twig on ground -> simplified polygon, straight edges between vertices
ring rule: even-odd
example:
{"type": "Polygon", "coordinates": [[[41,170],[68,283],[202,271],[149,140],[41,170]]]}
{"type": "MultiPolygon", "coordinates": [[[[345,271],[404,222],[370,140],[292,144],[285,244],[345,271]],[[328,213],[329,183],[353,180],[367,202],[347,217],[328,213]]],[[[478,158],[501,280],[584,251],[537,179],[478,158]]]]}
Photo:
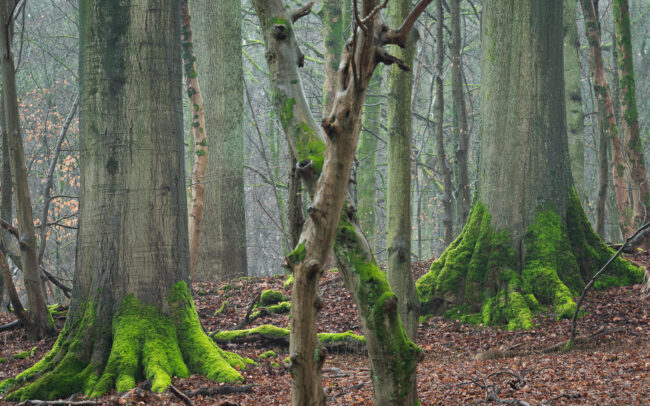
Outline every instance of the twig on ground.
{"type": "Polygon", "coordinates": [[[169,388],[172,393],[180,399],[188,406],[194,406],[194,402],[185,394],[179,390],[173,385],[170,385],[169,388]]]}
{"type": "Polygon", "coordinates": [[[244,319],[242,322],[237,325],[235,329],[237,330],[241,329],[250,323],[250,318],[251,314],[254,309],[256,304],[260,302],[261,298],[262,289],[259,289],[254,298],[249,305],[246,312],[244,319]]]}
{"type": "MultiPolygon", "coordinates": [[[[625,327],[607,328],[601,327],[598,331],[588,336],[585,335],[574,338],[573,342],[571,346],[578,344],[585,344],[594,340],[595,339],[605,335],[623,331],[625,330],[625,327]]],[[[572,339],[568,339],[543,350],[544,353],[547,353],[559,351],[565,348],[569,343],[572,339]]]]}

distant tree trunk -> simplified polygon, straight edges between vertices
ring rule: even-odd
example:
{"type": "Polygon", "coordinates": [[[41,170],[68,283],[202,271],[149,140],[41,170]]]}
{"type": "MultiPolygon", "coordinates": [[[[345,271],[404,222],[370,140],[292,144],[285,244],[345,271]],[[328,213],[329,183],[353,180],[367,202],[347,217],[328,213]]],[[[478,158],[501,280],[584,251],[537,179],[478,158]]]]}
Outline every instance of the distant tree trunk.
{"type": "Polygon", "coordinates": [[[136,381],[149,380],[152,391],[163,392],[170,384],[173,376],[186,377],[193,371],[218,381],[238,382],[243,379],[237,370],[245,366],[244,359],[218,348],[203,331],[190,292],[189,254],[182,118],[180,2],[171,0],[157,2],[155,7],[139,2],[100,2],[85,0],[80,2],[80,156],[81,194],[79,216],[79,230],[73,296],[64,329],[49,354],[42,360],[15,378],[0,383],[0,392],[16,389],[5,399],[15,401],[62,398],[78,391],[95,398],[112,389],[123,392],[136,386],[136,381]]]}
{"type": "Polygon", "coordinates": [[[598,190],[596,206],[596,231],[602,238],[606,238],[606,231],[605,227],[606,217],[606,210],[608,198],[608,190],[610,186],[609,179],[609,153],[608,151],[610,142],[607,136],[607,123],[605,118],[601,116],[600,110],[597,115],[597,130],[599,135],[598,154],[598,190]]]}
{"type": "Polygon", "coordinates": [[[241,0],[224,0],[218,1],[196,0],[191,3],[194,17],[195,45],[198,70],[201,74],[201,81],[209,152],[208,159],[206,194],[197,272],[197,280],[209,281],[219,278],[228,279],[247,275],[247,257],[245,207],[243,173],[243,71],[241,47],[241,0]]]}
{"type": "Polygon", "coordinates": [[[584,184],[584,116],[582,108],[581,84],[579,54],[580,45],[577,27],[577,3],[573,0],[564,0],[564,15],[563,19],[564,31],[564,36],[563,40],[564,48],[565,96],[569,150],[571,162],[571,169],[575,186],[581,201],[585,201],[584,184]]]}
{"type": "Polygon", "coordinates": [[[469,181],[468,166],[469,135],[468,128],[466,107],[463,87],[463,83],[460,23],[460,0],[450,0],[451,18],[451,25],[452,37],[450,46],[451,62],[452,90],[456,115],[458,123],[457,129],[458,137],[458,144],[456,152],[456,162],[458,174],[458,184],[457,213],[459,221],[459,227],[462,228],[466,222],[471,208],[471,193],[469,181]]]}
{"type": "Polygon", "coordinates": [[[600,46],[600,33],[597,15],[592,0],[580,0],[584,17],[586,33],[590,48],[594,89],[598,102],[598,112],[611,142],[613,155],[611,167],[615,190],[620,226],[624,236],[630,236],[634,231],[633,210],[626,179],[627,168],[623,155],[622,147],[608,85],[605,79],[602,54],[600,46]]]}
{"type": "Polygon", "coordinates": [[[443,224],[445,245],[448,246],[453,242],[453,220],[452,171],[447,160],[444,144],[443,122],[444,118],[444,93],[442,72],[444,55],[443,33],[444,19],[444,12],[442,4],[442,0],[436,0],[436,16],[437,20],[436,29],[436,90],[435,119],[436,131],[437,151],[439,166],[443,175],[444,194],[443,199],[443,224]]]}
{"type": "Polygon", "coordinates": [[[324,43],[325,47],[324,58],[325,77],[323,87],[323,115],[325,116],[329,111],[335,97],[336,85],[336,77],[341,54],[345,39],[343,35],[344,28],[343,21],[343,0],[324,0],[320,14],[322,22],[324,43]]]}
{"type": "MultiPolygon", "coordinates": [[[[481,123],[478,191],[470,217],[461,234],[417,283],[424,311],[487,324],[506,325],[510,328],[532,328],[533,313],[541,306],[552,306],[558,318],[572,317],[576,305],[573,299],[593,273],[611,257],[612,252],[592,230],[574,188],[570,168],[565,119],[562,38],[562,2],[486,0],[482,2],[481,39],[481,123]]],[[[643,271],[623,260],[613,262],[610,275],[600,286],[633,283],[642,280],[643,271]]]]}
{"type": "Polygon", "coordinates": [[[205,129],[205,120],[202,95],[200,89],[196,65],[196,58],[193,49],[191,19],[189,0],[183,0],[181,7],[181,19],[182,53],[187,94],[190,104],[192,134],[194,157],[190,180],[191,188],[189,219],[189,240],[191,281],[196,280],[196,269],[198,264],[202,221],[205,198],[205,176],[207,164],[207,143],[205,129]]]}
{"type": "Polygon", "coordinates": [[[0,0],[0,21],[7,22],[2,25],[0,37],[0,49],[2,61],[3,91],[6,123],[9,142],[11,170],[14,180],[17,217],[19,225],[22,269],[24,274],[25,288],[29,303],[31,326],[30,336],[34,339],[40,339],[55,334],[54,324],[49,314],[38,267],[36,234],[34,228],[32,209],[28,186],[27,171],[24,160],[24,154],[20,126],[13,58],[11,53],[9,21],[6,0],[0,0]]]}
{"type": "MultiPolygon", "coordinates": [[[[408,335],[414,342],[417,334],[418,316],[414,283],[411,271],[411,97],[413,82],[413,75],[411,71],[402,71],[398,66],[392,65],[388,75],[388,163],[387,174],[388,178],[387,215],[387,274],[391,287],[397,296],[400,315],[408,335]]],[[[409,14],[411,7],[411,0],[399,0],[389,3],[391,22],[395,24],[401,24],[409,14]]],[[[403,60],[405,64],[412,67],[416,50],[417,31],[413,30],[406,49],[402,50],[393,46],[392,54],[403,60]]]]}
{"type": "MultiPolygon", "coordinates": [[[[10,164],[8,140],[7,136],[4,103],[3,96],[0,92],[0,128],[2,140],[2,174],[0,179],[1,183],[0,190],[1,194],[0,211],[0,219],[1,219],[11,224],[12,218],[12,191],[11,168],[10,164]]],[[[4,307],[4,299],[5,283],[3,278],[0,278],[0,308],[4,307]]],[[[0,230],[0,251],[5,254],[6,250],[4,244],[4,236],[7,230],[0,230]]]]}
{"type": "Polygon", "coordinates": [[[640,134],[635,89],[635,80],[628,0],[614,0],[614,15],[616,30],[616,43],[618,51],[618,75],[620,82],[622,119],[621,121],[624,144],[627,153],[627,157],[631,167],[631,191],[634,216],[634,229],[646,222],[649,215],[647,211],[650,201],[648,180],[646,173],[644,153],[640,134]]]}
{"type": "Polygon", "coordinates": [[[374,252],[376,239],[376,173],[377,169],[376,162],[376,157],[378,146],[378,137],[381,133],[382,81],[382,67],[378,66],[370,81],[362,118],[362,130],[357,154],[357,158],[359,163],[357,171],[357,213],[361,227],[371,247],[374,252]]]}

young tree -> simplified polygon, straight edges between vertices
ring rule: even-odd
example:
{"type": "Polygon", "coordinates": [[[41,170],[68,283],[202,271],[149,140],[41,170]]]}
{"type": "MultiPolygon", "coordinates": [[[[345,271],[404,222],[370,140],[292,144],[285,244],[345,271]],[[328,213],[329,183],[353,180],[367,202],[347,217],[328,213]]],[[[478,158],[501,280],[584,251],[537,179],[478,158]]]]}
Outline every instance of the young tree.
{"type": "MultiPolygon", "coordinates": [[[[481,62],[481,149],[478,193],[469,219],[460,237],[432,264],[431,270],[416,283],[426,312],[442,314],[450,310],[473,314],[474,320],[490,324],[506,324],[511,328],[531,328],[533,311],[540,305],[552,305],[557,317],[571,317],[575,308],[574,295],[600,266],[608,260],[612,252],[591,229],[574,188],[570,168],[565,119],[562,38],[562,2],[512,1],[489,0],[482,3],[481,62]]],[[[613,264],[616,276],[610,276],[601,282],[601,286],[640,281],[642,274],[640,270],[621,259],[613,264]]]]}
{"type": "Polygon", "coordinates": [[[241,45],[241,0],[223,0],[217,1],[193,0],[191,4],[196,35],[194,42],[204,99],[205,119],[208,146],[206,195],[197,270],[197,280],[214,280],[219,277],[229,279],[247,275],[246,228],[243,171],[244,158],[243,143],[243,76],[241,45]]]}
{"type": "Polygon", "coordinates": [[[0,37],[0,46],[2,70],[3,96],[5,111],[6,128],[8,136],[9,158],[13,180],[16,210],[20,233],[21,263],[29,305],[29,324],[28,328],[31,338],[40,339],[55,334],[55,329],[53,321],[49,314],[38,265],[36,233],[34,227],[32,208],[28,185],[27,170],[24,159],[24,153],[21,134],[13,56],[11,52],[11,27],[13,23],[9,17],[9,13],[12,9],[6,0],[0,0],[0,19],[2,23],[0,37]]]}
{"type": "Polygon", "coordinates": [[[458,143],[455,157],[456,161],[458,176],[458,184],[457,213],[459,221],[458,226],[462,228],[467,220],[471,206],[471,195],[468,166],[469,135],[465,99],[463,87],[463,76],[461,40],[460,11],[460,0],[450,0],[450,6],[451,28],[451,41],[450,45],[451,63],[452,90],[454,105],[454,114],[456,114],[458,125],[457,129],[458,143]]]}
{"type": "Polygon", "coordinates": [[[102,2],[82,0],[80,4],[80,124],[81,190],[78,245],[73,297],[65,326],[51,352],[35,365],[19,375],[0,384],[0,393],[20,387],[8,395],[8,400],[52,399],[78,392],[97,397],[114,387],[120,392],[134,387],[138,379],[149,379],[154,391],[164,391],[173,376],[188,376],[190,371],[221,381],[237,381],[243,378],[233,366],[244,367],[244,359],[218,348],[203,331],[190,294],[186,199],[183,158],[180,21],[180,1],[160,0],[154,8],[144,2],[102,2]]]}
{"type": "Polygon", "coordinates": [[[643,150],[640,133],[635,88],[635,80],[628,0],[614,0],[614,18],[616,30],[616,43],[618,51],[618,76],[620,80],[621,104],[622,119],[621,124],[626,155],[630,165],[631,175],[631,197],[634,216],[634,229],[648,220],[648,207],[650,203],[650,197],[643,150]]]}
{"type": "MultiPolygon", "coordinates": [[[[415,297],[415,288],[411,270],[411,98],[413,82],[413,75],[411,71],[404,71],[394,64],[388,74],[388,142],[387,231],[387,274],[391,287],[397,296],[401,317],[408,335],[413,341],[417,337],[418,307],[415,297]]],[[[409,14],[411,7],[411,0],[393,0],[389,5],[391,23],[401,24],[409,14]]],[[[406,48],[402,50],[395,46],[391,53],[405,62],[408,66],[412,66],[416,50],[417,31],[412,31],[406,48]]]]}
{"type": "Polygon", "coordinates": [[[339,65],[336,97],[328,116],[323,119],[322,130],[316,125],[305,98],[298,70],[302,57],[295,37],[292,22],[305,13],[304,9],[297,13],[290,12],[280,0],[253,0],[267,47],[266,57],[273,86],[275,104],[292,153],[300,164],[303,181],[312,199],[312,204],[297,247],[286,259],[286,264],[295,274],[291,311],[291,345],[292,401],[294,405],[319,405],[325,402],[320,377],[320,370],[324,361],[324,352],[317,346],[316,315],[322,304],[317,292],[319,279],[332,244],[344,282],[359,310],[373,373],[375,405],[413,405],[417,401],[413,390],[414,373],[421,351],[406,335],[401,323],[396,298],[359,228],[354,206],[346,191],[353,159],[360,131],[362,107],[369,82],[378,63],[406,65],[384,49],[384,45],[395,44],[406,47],[408,36],[415,21],[431,0],[423,0],[417,4],[398,30],[390,29],[382,20],[380,11],[388,3],[363,0],[360,12],[354,2],[356,27],[346,45],[339,65]]]}

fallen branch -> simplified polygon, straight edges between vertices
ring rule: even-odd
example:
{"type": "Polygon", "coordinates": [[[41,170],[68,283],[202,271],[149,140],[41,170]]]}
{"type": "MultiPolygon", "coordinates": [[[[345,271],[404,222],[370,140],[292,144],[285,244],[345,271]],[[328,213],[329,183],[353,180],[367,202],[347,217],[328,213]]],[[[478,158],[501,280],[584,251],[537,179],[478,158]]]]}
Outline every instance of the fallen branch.
{"type": "Polygon", "coordinates": [[[9,323],[0,326],[0,333],[3,332],[12,330],[22,325],[22,323],[20,320],[16,320],[9,323]]]}
{"type": "MultiPolygon", "coordinates": [[[[626,329],[623,327],[611,328],[607,328],[601,327],[598,331],[588,336],[583,335],[573,339],[572,347],[577,344],[585,344],[605,335],[623,331],[626,329]]],[[[568,339],[543,350],[544,353],[556,352],[564,349],[572,340],[568,339]]]]}
{"type": "Polygon", "coordinates": [[[254,309],[256,304],[260,302],[262,290],[260,288],[251,302],[248,307],[243,321],[238,324],[235,329],[237,330],[241,329],[250,323],[250,318],[251,314],[254,309]]]}
{"type": "Polygon", "coordinates": [[[236,393],[248,393],[252,391],[253,385],[247,385],[243,386],[226,386],[206,387],[195,390],[182,392],[186,397],[190,398],[198,396],[207,396],[222,395],[236,393]]]}
{"type": "Polygon", "coordinates": [[[56,277],[49,272],[47,271],[41,266],[40,268],[41,272],[45,275],[50,282],[61,290],[68,300],[72,291],[72,289],[71,288],[65,285],[56,277]]]}
{"type": "Polygon", "coordinates": [[[564,398],[567,399],[578,399],[582,398],[580,393],[565,393],[560,395],[542,402],[539,406],[554,406],[556,401],[564,398]]]}
{"type": "Polygon", "coordinates": [[[177,389],[174,385],[170,385],[169,387],[170,391],[180,399],[188,406],[194,406],[194,402],[184,393],[177,389]]]}
{"type": "Polygon", "coordinates": [[[571,332],[569,341],[567,343],[567,349],[570,349],[574,344],[577,327],[577,317],[582,303],[587,292],[593,285],[600,276],[608,267],[636,237],[640,235],[645,230],[650,228],[650,221],[636,230],[634,234],[627,238],[625,242],[617,251],[590,280],[584,288],[580,297],[576,305],[571,324],[571,332]]]}

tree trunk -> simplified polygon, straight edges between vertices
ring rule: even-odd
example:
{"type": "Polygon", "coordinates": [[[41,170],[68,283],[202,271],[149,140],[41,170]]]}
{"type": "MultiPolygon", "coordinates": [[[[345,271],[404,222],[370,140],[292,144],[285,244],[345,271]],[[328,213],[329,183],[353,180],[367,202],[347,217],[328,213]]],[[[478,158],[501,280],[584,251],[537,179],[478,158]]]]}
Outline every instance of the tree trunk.
{"type": "Polygon", "coordinates": [[[15,187],[14,195],[20,232],[21,263],[24,275],[25,287],[29,304],[31,325],[29,334],[34,339],[39,339],[53,335],[56,331],[48,310],[38,267],[36,234],[34,229],[32,209],[28,186],[27,171],[24,160],[24,153],[20,128],[19,116],[13,57],[11,53],[11,47],[10,30],[7,24],[11,24],[8,17],[6,0],[1,0],[0,5],[0,21],[7,21],[2,27],[0,38],[0,47],[2,66],[3,88],[3,94],[5,109],[5,116],[9,143],[11,170],[15,187]]]}
{"type": "MultiPolygon", "coordinates": [[[[411,101],[413,81],[412,71],[403,71],[397,66],[393,65],[389,71],[388,78],[388,162],[387,175],[388,179],[387,192],[387,274],[391,287],[397,296],[400,315],[409,339],[415,341],[417,335],[418,315],[418,306],[415,299],[415,289],[411,269],[411,101]]],[[[410,0],[392,1],[389,6],[391,21],[395,24],[402,23],[412,9],[410,0]]],[[[417,31],[413,30],[409,39],[407,48],[403,50],[393,46],[392,54],[404,61],[408,66],[412,66],[416,50],[417,31]]]]}
{"type": "Polygon", "coordinates": [[[0,392],[20,387],[8,395],[7,400],[54,399],[81,392],[93,398],[115,387],[119,393],[133,388],[138,380],[149,379],[153,391],[163,392],[173,376],[186,377],[192,371],[218,381],[239,381],[243,378],[236,369],[246,365],[242,358],[219,349],[204,333],[192,300],[189,285],[189,258],[181,98],[180,1],[160,1],[155,8],[138,2],[96,2],[84,0],[80,2],[80,122],[81,190],[78,243],[73,296],[66,324],[51,352],[42,360],[21,374],[0,384],[0,392]]]}
{"type": "Polygon", "coordinates": [[[297,246],[299,241],[302,230],[305,220],[303,211],[302,188],[302,183],[300,174],[298,170],[298,164],[296,158],[291,154],[290,161],[291,165],[289,183],[289,202],[288,213],[289,227],[292,247],[297,246]]]}
{"type": "Polygon", "coordinates": [[[377,169],[376,160],[378,145],[378,137],[381,132],[382,85],[382,70],[380,65],[374,73],[369,85],[362,118],[362,131],[357,152],[357,158],[359,163],[357,171],[357,213],[361,227],[373,251],[375,250],[376,234],[376,173],[377,169]]]}
{"type": "Polygon", "coordinates": [[[634,216],[634,229],[643,224],[648,218],[647,208],[650,203],[648,180],[646,173],[644,153],[640,133],[635,88],[635,80],[628,0],[614,0],[614,17],[616,29],[616,41],[618,52],[618,75],[620,82],[622,119],[621,124],[625,148],[631,169],[631,186],[632,205],[634,216]]]}
{"type": "Polygon", "coordinates": [[[312,197],[312,207],[297,247],[286,259],[287,266],[294,272],[294,285],[291,310],[291,347],[292,401],[294,405],[316,405],[325,402],[319,376],[325,355],[317,345],[315,316],[322,303],[317,294],[318,281],[323,271],[323,265],[333,240],[335,253],[344,281],[360,311],[363,331],[366,337],[372,370],[376,405],[411,405],[414,373],[421,351],[407,337],[402,327],[395,295],[391,290],[386,277],[378,266],[358,225],[354,206],[346,192],[353,157],[360,131],[360,117],[367,87],[377,63],[397,63],[405,66],[402,61],[388,54],[382,46],[389,44],[406,45],[407,36],[415,20],[430,1],[420,1],[399,30],[388,29],[378,13],[369,14],[377,2],[364,1],[357,20],[363,24],[347,43],[339,65],[338,90],[330,114],[322,120],[323,134],[314,121],[305,98],[297,69],[300,55],[292,24],[295,15],[288,12],[281,0],[253,0],[265,36],[269,69],[274,89],[276,105],[292,153],[297,159],[306,188],[312,197]]]}
{"type": "Polygon", "coordinates": [[[450,47],[451,61],[452,90],[455,108],[454,111],[457,116],[457,121],[458,143],[456,153],[456,162],[458,174],[458,186],[457,213],[459,221],[459,227],[463,227],[468,218],[471,206],[471,194],[468,170],[468,160],[469,138],[466,107],[463,86],[463,75],[460,24],[460,0],[451,0],[450,5],[451,13],[451,27],[452,35],[450,47]]]}
{"type": "MultiPolygon", "coordinates": [[[[5,114],[4,103],[2,93],[0,93],[0,128],[2,140],[2,170],[0,192],[1,192],[0,211],[0,218],[10,224],[12,219],[12,189],[11,170],[9,156],[8,138],[7,138],[5,114]]],[[[5,283],[3,278],[0,278],[0,308],[4,308],[5,301],[4,299],[5,283]]],[[[3,254],[7,251],[4,246],[4,235],[6,232],[4,229],[0,231],[0,250],[3,254]]]]}
{"type": "Polygon", "coordinates": [[[182,51],[186,88],[190,104],[192,136],[194,156],[190,180],[191,195],[190,200],[189,225],[190,272],[192,281],[196,280],[196,269],[198,264],[201,232],[201,225],[205,200],[205,176],[207,165],[207,141],[205,131],[205,119],[203,101],[196,69],[196,58],[193,49],[191,19],[189,0],[183,0],[181,7],[181,17],[182,51]]]}
{"type": "Polygon", "coordinates": [[[603,124],[611,141],[613,156],[611,164],[612,177],[614,182],[616,199],[621,230],[624,236],[629,236],[634,232],[633,209],[629,191],[627,185],[626,176],[628,169],[624,160],[622,147],[608,85],[605,79],[602,54],[600,46],[600,31],[598,23],[598,18],[592,0],[580,0],[584,17],[586,33],[590,48],[594,91],[598,101],[598,113],[601,119],[604,117],[603,124]]]}
{"type": "Polygon", "coordinates": [[[343,4],[342,0],[324,0],[320,14],[322,22],[324,43],[324,59],[325,77],[323,87],[323,116],[326,116],[330,110],[335,97],[336,85],[336,79],[340,57],[345,40],[343,33],[344,28],[343,21],[343,4]]]}
{"type": "Polygon", "coordinates": [[[198,70],[201,74],[201,82],[205,104],[204,108],[209,151],[208,158],[206,193],[197,275],[197,280],[206,281],[218,279],[229,279],[247,275],[246,228],[243,171],[243,70],[241,48],[241,0],[208,1],[204,0],[193,0],[191,4],[194,16],[195,46],[198,70]]]}
{"type": "MultiPolygon", "coordinates": [[[[542,306],[552,306],[558,317],[572,317],[576,305],[572,298],[596,270],[610,258],[612,252],[592,230],[573,187],[566,134],[562,53],[562,2],[542,2],[531,0],[512,2],[489,0],[483,3],[481,42],[481,135],[478,195],[468,221],[461,235],[432,266],[430,272],[418,281],[417,286],[427,313],[445,314],[478,323],[506,325],[510,328],[532,328],[532,313],[542,306]]],[[[640,281],[643,275],[640,269],[621,259],[615,263],[612,274],[599,287],[640,281]]]]}
{"type": "Polygon", "coordinates": [[[447,161],[444,144],[443,122],[444,118],[444,97],[443,78],[442,74],[444,55],[443,37],[444,15],[442,4],[442,0],[436,0],[436,14],[437,18],[436,31],[436,78],[435,119],[436,131],[437,151],[439,166],[443,175],[444,194],[443,199],[443,219],[444,237],[445,245],[448,246],[453,242],[453,220],[452,171],[447,161]]]}
{"type": "Polygon", "coordinates": [[[563,22],[564,27],[563,50],[565,81],[565,94],[567,129],[569,144],[569,154],[571,162],[571,169],[576,189],[581,201],[585,201],[584,182],[584,116],[582,108],[581,84],[579,54],[580,45],[577,27],[577,5],[575,1],[565,0],[563,22]]]}

